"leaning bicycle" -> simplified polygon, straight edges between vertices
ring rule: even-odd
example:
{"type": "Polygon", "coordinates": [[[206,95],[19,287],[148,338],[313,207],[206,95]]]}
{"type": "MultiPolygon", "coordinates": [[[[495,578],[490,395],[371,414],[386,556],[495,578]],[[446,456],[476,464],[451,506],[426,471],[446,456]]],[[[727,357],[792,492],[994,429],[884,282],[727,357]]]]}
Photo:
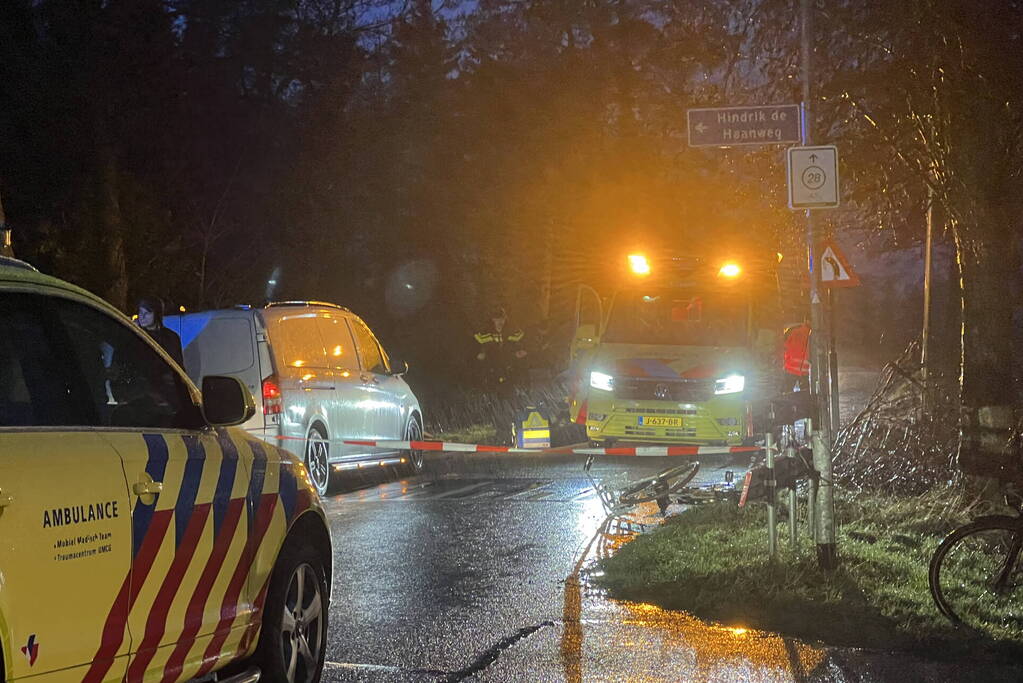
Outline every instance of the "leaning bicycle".
{"type": "Polygon", "coordinates": [[[986,626],[1023,628],[1023,515],[1019,497],[1012,496],[1017,515],[996,515],[982,516],[955,530],[941,542],[932,557],[929,568],[929,586],[934,601],[941,613],[955,623],[977,630],[986,626]]]}

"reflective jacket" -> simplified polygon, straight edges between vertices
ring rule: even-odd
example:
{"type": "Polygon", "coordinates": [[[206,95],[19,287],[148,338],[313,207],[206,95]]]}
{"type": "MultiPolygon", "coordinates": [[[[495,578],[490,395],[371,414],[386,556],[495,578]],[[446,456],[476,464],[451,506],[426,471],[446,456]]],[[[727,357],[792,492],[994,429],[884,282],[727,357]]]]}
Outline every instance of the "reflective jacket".
{"type": "Polygon", "coordinates": [[[783,345],[783,366],[786,373],[797,376],[808,376],[811,367],[809,355],[810,326],[806,324],[800,324],[789,329],[785,335],[783,345]]]}
{"type": "Polygon", "coordinates": [[[477,342],[482,345],[493,343],[502,344],[506,342],[515,343],[521,342],[525,335],[521,330],[517,330],[506,335],[496,332],[477,332],[474,336],[477,342]]]}

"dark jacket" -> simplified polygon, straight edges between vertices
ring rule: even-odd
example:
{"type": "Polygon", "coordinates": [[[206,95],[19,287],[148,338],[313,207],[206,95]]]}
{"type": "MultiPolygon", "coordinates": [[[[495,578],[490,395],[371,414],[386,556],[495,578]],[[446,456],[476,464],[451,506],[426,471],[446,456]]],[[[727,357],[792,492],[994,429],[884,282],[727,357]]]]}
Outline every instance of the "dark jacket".
{"type": "Polygon", "coordinates": [[[184,366],[182,348],[180,338],[175,332],[161,325],[151,330],[144,330],[183,368],[184,366]]]}

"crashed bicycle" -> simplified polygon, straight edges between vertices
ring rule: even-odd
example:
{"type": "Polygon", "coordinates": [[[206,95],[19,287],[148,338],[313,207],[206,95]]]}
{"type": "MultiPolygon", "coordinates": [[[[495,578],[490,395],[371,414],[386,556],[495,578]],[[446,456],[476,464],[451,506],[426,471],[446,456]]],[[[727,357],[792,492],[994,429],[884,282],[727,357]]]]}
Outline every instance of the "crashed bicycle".
{"type": "Polygon", "coordinates": [[[692,505],[714,501],[738,500],[738,494],[735,490],[730,471],[726,473],[726,480],[724,484],[697,486],[690,485],[702,466],[698,461],[691,461],[665,469],[654,475],[631,481],[620,481],[602,482],[595,479],[590,470],[593,460],[592,455],[586,462],[584,468],[593,487],[609,515],[617,515],[626,512],[635,506],[652,501],[657,503],[659,510],[663,515],[671,504],[692,505]]]}

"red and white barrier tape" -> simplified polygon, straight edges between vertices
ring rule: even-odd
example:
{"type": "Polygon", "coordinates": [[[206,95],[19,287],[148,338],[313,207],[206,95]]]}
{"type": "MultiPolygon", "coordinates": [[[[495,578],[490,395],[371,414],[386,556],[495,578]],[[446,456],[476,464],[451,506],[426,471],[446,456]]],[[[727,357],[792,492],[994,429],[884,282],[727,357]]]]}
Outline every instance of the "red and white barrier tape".
{"type": "Polygon", "coordinates": [[[461,444],[433,441],[352,440],[343,440],[345,444],[389,449],[487,453],[556,453],[586,455],[643,456],[655,457],[727,454],[758,452],[762,449],[758,446],[740,447],[672,446],[621,447],[609,448],[562,448],[532,449],[511,447],[461,444]]]}
{"type": "MultiPolygon", "coordinates": [[[[343,444],[394,450],[414,450],[444,452],[538,454],[569,454],[584,455],[657,457],[737,454],[758,452],[764,449],[759,446],[720,447],[716,446],[652,446],[597,448],[578,448],[558,447],[542,449],[470,444],[436,441],[360,440],[343,439],[337,441],[343,444]]],[[[307,441],[306,438],[281,435],[271,437],[283,441],[307,441]]]]}

